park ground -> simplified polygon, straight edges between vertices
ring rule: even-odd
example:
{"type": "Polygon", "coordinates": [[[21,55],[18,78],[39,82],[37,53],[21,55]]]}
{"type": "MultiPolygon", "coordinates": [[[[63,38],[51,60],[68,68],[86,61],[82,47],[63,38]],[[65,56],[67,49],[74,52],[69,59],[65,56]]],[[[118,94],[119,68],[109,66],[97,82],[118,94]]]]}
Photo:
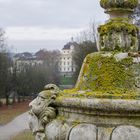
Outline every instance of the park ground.
{"type": "MultiPolygon", "coordinates": [[[[4,105],[1,107],[0,108],[0,127],[6,126],[8,124],[17,117],[21,115],[22,114],[23,114],[29,110],[29,109],[28,105],[30,101],[24,101],[26,102],[16,103],[15,104],[8,106],[4,105]]],[[[31,131],[27,130],[24,130],[24,131],[15,136],[10,139],[11,140],[34,140],[34,136],[33,138],[31,131]]]]}
{"type": "MultiPolygon", "coordinates": [[[[27,100],[23,102],[11,104],[7,106],[6,104],[5,106],[5,99],[0,99],[0,127],[1,131],[4,127],[8,129],[9,132],[10,130],[6,127],[9,127],[9,123],[11,128],[12,127],[11,124],[15,124],[12,122],[17,118],[19,118],[23,114],[29,110],[29,102],[32,100],[27,100]]],[[[20,132],[9,139],[12,140],[34,140],[34,136],[32,134],[30,130],[22,130],[24,131],[20,132]]],[[[70,77],[61,77],[62,90],[64,88],[69,88],[70,85],[70,87],[74,84],[74,80],[70,77]]],[[[9,102],[12,103],[12,101],[9,102]]]]}

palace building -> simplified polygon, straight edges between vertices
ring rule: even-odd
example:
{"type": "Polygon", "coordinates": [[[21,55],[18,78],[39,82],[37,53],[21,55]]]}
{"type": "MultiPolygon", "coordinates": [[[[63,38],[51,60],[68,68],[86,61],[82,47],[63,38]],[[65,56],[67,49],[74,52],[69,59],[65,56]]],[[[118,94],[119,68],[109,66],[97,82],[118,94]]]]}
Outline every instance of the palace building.
{"type": "Polygon", "coordinates": [[[73,74],[76,70],[76,66],[73,60],[73,55],[75,48],[78,44],[77,43],[73,41],[73,38],[72,41],[67,43],[68,44],[64,45],[63,50],[62,48],[59,62],[59,70],[61,75],[66,76],[72,76],[73,74]]]}

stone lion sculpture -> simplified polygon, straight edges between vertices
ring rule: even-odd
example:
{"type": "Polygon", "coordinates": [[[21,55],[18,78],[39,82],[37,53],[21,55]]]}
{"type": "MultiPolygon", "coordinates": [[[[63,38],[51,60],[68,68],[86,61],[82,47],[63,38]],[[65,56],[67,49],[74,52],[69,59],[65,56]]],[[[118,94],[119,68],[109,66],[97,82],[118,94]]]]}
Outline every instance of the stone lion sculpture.
{"type": "Polygon", "coordinates": [[[44,140],[45,136],[45,126],[54,119],[55,119],[56,115],[56,111],[55,108],[52,107],[53,102],[54,102],[59,91],[59,89],[56,85],[52,84],[49,84],[45,86],[44,91],[40,92],[36,98],[31,102],[30,101],[29,107],[32,109],[29,112],[29,126],[35,136],[35,139],[38,140],[44,140]]]}

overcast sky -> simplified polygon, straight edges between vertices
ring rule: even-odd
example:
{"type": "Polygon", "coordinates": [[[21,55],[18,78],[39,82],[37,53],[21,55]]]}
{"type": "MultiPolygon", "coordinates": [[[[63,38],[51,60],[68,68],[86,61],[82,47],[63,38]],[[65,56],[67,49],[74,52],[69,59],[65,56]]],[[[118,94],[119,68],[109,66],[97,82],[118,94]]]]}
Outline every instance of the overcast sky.
{"type": "Polygon", "coordinates": [[[76,37],[78,33],[85,29],[89,27],[89,24],[93,21],[97,22],[95,23],[103,22],[108,18],[104,13],[103,9],[99,6],[99,0],[0,0],[0,27],[5,29],[8,42],[9,46],[11,47],[13,51],[21,52],[26,51],[34,52],[42,48],[51,49],[61,49],[65,43],[69,41],[72,36],[76,37]]]}

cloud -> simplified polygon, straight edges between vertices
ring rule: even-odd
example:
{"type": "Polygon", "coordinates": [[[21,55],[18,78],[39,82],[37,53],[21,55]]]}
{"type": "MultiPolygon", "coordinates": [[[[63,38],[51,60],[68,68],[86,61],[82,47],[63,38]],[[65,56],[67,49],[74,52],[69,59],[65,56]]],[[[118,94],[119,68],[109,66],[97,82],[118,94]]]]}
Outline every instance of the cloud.
{"type": "Polygon", "coordinates": [[[1,4],[6,3],[6,4],[12,2],[14,0],[0,0],[0,2],[1,4]]]}
{"type": "Polygon", "coordinates": [[[77,28],[73,29],[65,28],[59,29],[61,28],[46,28],[40,27],[36,26],[38,27],[10,27],[6,28],[6,32],[8,39],[13,40],[65,40],[71,38],[72,36],[76,36],[77,34],[83,30],[85,29],[83,28],[77,28]]]}
{"type": "Polygon", "coordinates": [[[10,42],[11,46],[9,46],[9,49],[13,52],[19,53],[20,52],[37,52],[39,50],[44,48],[48,50],[53,50],[60,49],[58,50],[62,49],[65,44],[69,41],[71,40],[69,39],[67,40],[40,40],[42,41],[36,40],[12,40],[10,42]]]}
{"type": "Polygon", "coordinates": [[[105,18],[105,13],[104,15],[103,10],[99,5],[99,0],[48,0],[21,0],[23,1],[17,0],[1,0],[0,5],[0,17],[1,23],[0,21],[0,26],[4,27],[7,26],[45,26],[49,28],[56,27],[65,28],[69,27],[70,28],[75,28],[84,26],[92,19],[98,21],[103,21],[105,18]]]}
{"type": "Polygon", "coordinates": [[[23,51],[35,52],[42,48],[44,48],[50,50],[57,49],[61,49],[64,45],[65,44],[70,41],[71,37],[76,37],[78,33],[85,29],[83,28],[75,28],[71,29],[67,28],[59,29],[61,28],[46,28],[40,27],[36,26],[38,27],[10,27],[6,28],[6,34],[8,38],[8,42],[9,46],[13,46],[12,47],[12,48],[10,47],[11,51],[16,52],[25,52],[23,51]]]}
{"type": "Polygon", "coordinates": [[[45,47],[49,49],[56,48],[61,48],[72,36],[76,36],[82,30],[89,26],[90,21],[105,21],[106,17],[102,9],[99,4],[99,0],[0,0],[0,27],[2,27],[6,30],[6,34],[9,40],[9,45],[12,45],[20,51],[20,50],[35,50],[40,48],[40,46],[45,47]]]}

